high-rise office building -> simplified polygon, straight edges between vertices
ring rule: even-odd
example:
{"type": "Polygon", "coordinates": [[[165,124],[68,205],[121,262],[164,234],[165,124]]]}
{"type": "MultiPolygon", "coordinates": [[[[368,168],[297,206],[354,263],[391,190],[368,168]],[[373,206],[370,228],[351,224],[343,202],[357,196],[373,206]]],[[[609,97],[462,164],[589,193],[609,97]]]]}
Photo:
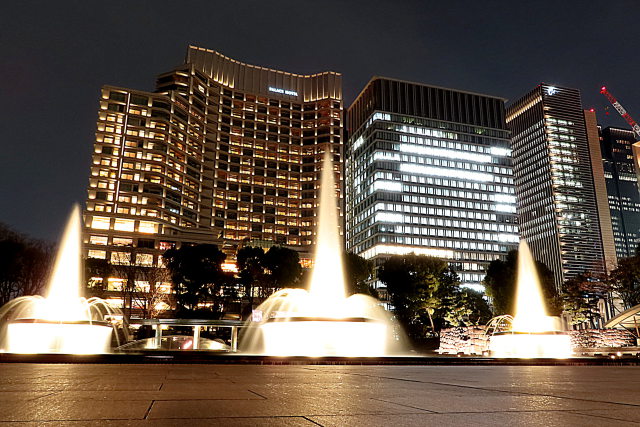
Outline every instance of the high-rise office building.
{"type": "Polygon", "coordinates": [[[505,121],[504,100],[500,98],[385,78],[375,77],[368,83],[348,110],[347,118],[349,134],[345,167],[346,183],[346,248],[379,264],[391,255],[413,253],[437,256],[449,261],[466,285],[480,285],[489,262],[516,248],[519,240],[509,134],[505,121]]]}
{"type": "Polygon", "coordinates": [[[637,249],[640,242],[640,194],[638,190],[638,180],[634,168],[634,163],[632,147],[636,140],[634,131],[612,127],[608,127],[600,130],[600,139],[606,184],[617,257],[622,258],[635,255],[637,249]]]}
{"type": "Polygon", "coordinates": [[[595,118],[583,111],[579,91],[574,89],[542,84],[511,104],[507,111],[507,123],[512,132],[512,143],[520,232],[522,237],[528,242],[534,257],[546,264],[554,273],[556,287],[560,287],[565,280],[585,271],[602,272],[607,264],[607,258],[615,263],[615,253],[612,254],[613,238],[603,240],[601,230],[607,231],[606,219],[609,215],[604,190],[603,173],[594,175],[590,149],[599,151],[595,118]],[[601,190],[597,199],[594,181],[601,190]]]}
{"type": "Polygon", "coordinates": [[[335,72],[301,75],[242,63],[211,50],[190,46],[183,65],[158,77],[155,92],[108,86],[102,88],[85,216],[85,248],[88,256],[119,262],[124,259],[143,265],[156,265],[163,251],[181,242],[217,242],[230,256],[243,244],[264,245],[279,244],[298,249],[303,255],[311,253],[316,223],[317,187],[324,151],[332,151],[337,182],[342,189],[342,98],[341,75],[335,72]]]}

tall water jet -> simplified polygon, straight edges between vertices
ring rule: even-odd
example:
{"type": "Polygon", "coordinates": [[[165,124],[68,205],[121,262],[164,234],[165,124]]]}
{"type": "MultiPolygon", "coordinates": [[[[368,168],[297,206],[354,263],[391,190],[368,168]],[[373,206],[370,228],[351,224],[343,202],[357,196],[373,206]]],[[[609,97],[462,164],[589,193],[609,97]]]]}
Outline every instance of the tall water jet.
{"type": "Polygon", "coordinates": [[[25,296],[14,299],[0,309],[0,347],[5,351],[15,353],[66,353],[85,354],[104,353],[109,351],[116,320],[121,317],[121,313],[103,300],[96,298],[84,299],[81,295],[82,276],[81,259],[81,216],[79,208],[76,204],[68,221],[56,259],[45,297],[39,296],[25,296]]]}
{"type": "Polygon", "coordinates": [[[62,241],[55,260],[53,272],[51,277],[45,299],[38,305],[39,311],[35,315],[40,319],[50,320],[69,321],[87,318],[87,314],[80,298],[80,286],[82,282],[81,257],[81,216],[78,206],[74,206],[64,231],[62,241]]]}
{"type": "Polygon", "coordinates": [[[493,357],[537,358],[563,358],[570,357],[572,353],[569,335],[562,332],[561,323],[558,317],[548,315],[534,259],[526,242],[522,240],[519,245],[516,290],[515,315],[511,324],[511,330],[494,334],[490,341],[490,352],[493,357]]]}
{"type": "Polygon", "coordinates": [[[284,356],[384,356],[396,351],[395,327],[388,312],[381,307],[380,302],[369,296],[358,294],[346,297],[342,252],[334,175],[331,153],[327,152],[324,158],[320,187],[319,212],[313,270],[307,291],[302,289],[283,289],[273,294],[254,311],[259,315],[249,324],[248,331],[242,341],[242,349],[249,353],[284,356]]]}
{"type": "MultiPolygon", "coordinates": [[[[342,260],[342,245],[340,236],[335,184],[332,161],[328,151],[324,156],[320,188],[318,225],[317,229],[316,246],[314,257],[314,266],[309,287],[309,294],[319,302],[327,303],[332,301],[341,300],[346,297],[345,292],[344,270],[342,260]]],[[[320,304],[326,309],[326,304],[320,304]]]]}

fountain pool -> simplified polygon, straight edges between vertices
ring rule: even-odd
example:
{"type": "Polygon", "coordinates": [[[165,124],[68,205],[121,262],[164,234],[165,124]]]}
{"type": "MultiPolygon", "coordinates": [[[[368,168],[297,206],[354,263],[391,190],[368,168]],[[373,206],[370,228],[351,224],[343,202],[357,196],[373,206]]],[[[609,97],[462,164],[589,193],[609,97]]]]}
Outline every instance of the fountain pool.
{"type": "Polygon", "coordinates": [[[118,334],[113,334],[117,322],[122,320],[122,313],[99,298],[84,298],[79,295],[82,281],[80,229],[81,231],[81,216],[79,207],[75,206],[65,229],[63,240],[57,255],[53,272],[49,283],[46,297],[38,296],[25,296],[14,299],[0,309],[0,347],[3,351],[13,353],[59,353],[92,354],[109,352],[112,345],[112,339],[118,340],[118,334]]]}
{"type": "Polygon", "coordinates": [[[508,358],[566,358],[572,355],[571,345],[569,336],[562,331],[560,318],[548,315],[534,261],[527,243],[523,240],[519,244],[516,299],[516,313],[511,324],[511,330],[496,333],[490,338],[489,347],[491,357],[508,358]]]}
{"type": "Polygon", "coordinates": [[[247,353],[281,356],[383,356],[399,352],[398,329],[391,316],[380,304],[378,300],[366,295],[358,294],[346,297],[342,258],[342,249],[332,160],[330,153],[325,153],[320,190],[320,205],[314,267],[308,289],[284,289],[275,293],[256,309],[241,343],[241,348],[247,353]]]}

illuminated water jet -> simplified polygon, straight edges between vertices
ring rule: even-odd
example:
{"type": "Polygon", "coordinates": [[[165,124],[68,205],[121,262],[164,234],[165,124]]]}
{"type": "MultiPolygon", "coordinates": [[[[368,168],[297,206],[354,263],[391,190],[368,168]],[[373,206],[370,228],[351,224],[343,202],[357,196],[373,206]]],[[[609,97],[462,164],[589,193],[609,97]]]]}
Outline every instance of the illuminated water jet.
{"type": "Polygon", "coordinates": [[[570,339],[566,333],[562,332],[561,323],[558,317],[548,315],[534,261],[527,243],[523,240],[519,244],[516,299],[516,313],[511,324],[511,330],[496,333],[490,338],[489,348],[491,356],[505,358],[565,358],[570,357],[572,353],[570,339]]]}
{"type": "Polygon", "coordinates": [[[279,356],[382,356],[398,352],[397,329],[388,312],[382,308],[378,300],[366,295],[358,294],[347,297],[342,261],[342,248],[339,226],[333,167],[330,153],[325,153],[320,189],[318,228],[314,264],[308,291],[303,289],[283,289],[273,294],[254,311],[254,316],[241,343],[241,347],[245,352],[279,356]]]}
{"type": "Polygon", "coordinates": [[[63,353],[86,354],[104,353],[110,350],[113,338],[119,340],[118,334],[113,334],[116,324],[122,320],[122,313],[99,298],[87,299],[79,295],[82,282],[81,251],[81,217],[79,207],[75,206],[65,229],[63,240],[57,255],[52,276],[49,282],[46,297],[36,295],[19,297],[5,304],[0,310],[0,348],[6,352],[17,353],[63,353]]]}

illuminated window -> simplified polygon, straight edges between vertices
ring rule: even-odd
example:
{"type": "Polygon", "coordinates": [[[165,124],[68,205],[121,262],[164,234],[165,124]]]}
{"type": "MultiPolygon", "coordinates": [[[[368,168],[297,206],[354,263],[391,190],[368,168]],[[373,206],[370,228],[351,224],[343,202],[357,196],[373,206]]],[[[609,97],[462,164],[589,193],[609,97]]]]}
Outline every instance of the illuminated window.
{"type": "Polygon", "coordinates": [[[153,222],[144,221],[140,221],[138,231],[142,233],[156,233],[157,231],[157,224],[153,222]]]}
{"type": "Polygon", "coordinates": [[[133,239],[129,238],[126,238],[114,237],[112,242],[114,246],[132,246],[133,244],[133,239]]]}
{"type": "Polygon", "coordinates": [[[105,259],[106,259],[106,251],[102,250],[89,250],[88,253],[88,258],[105,259]]]}
{"type": "Polygon", "coordinates": [[[108,239],[108,237],[106,236],[101,236],[94,235],[90,236],[90,242],[91,244],[102,245],[107,245],[108,239]]]}
{"type": "MultiPolygon", "coordinates": [[[[107,290],[110,291],[122,291],[125,280],[124,279],[116,278],[110,278],[108,279],[107,290]]],[[[120,299],[120,305],[122,302],[121,301],[120,299]]]]}
{"type": "Polygon", "coordinates": [[[114,226],[114,229],[120,231],[126,231],[130,232],[134,231],[134,220],[126,219],[116,218],[114,226]]]}
{"type": "Polygon", "coordinates": [[[131,254],[127,252],[112,252],[111,255],[111,263],[117,265],[127,265],[131,263],[131,254]]]}
{"type": "Polygon", "coordinates": [[[145,266],[153,266],[153,255],[151,254],[139,253],[137,254],[136,255],[136,265],[145,266]]]}
{"type": "Polygon", "coordinates": [[[93,217],[92,220],[91,228],[108,230],[110,227],[110,218],[102,217],[93,217]]]}

